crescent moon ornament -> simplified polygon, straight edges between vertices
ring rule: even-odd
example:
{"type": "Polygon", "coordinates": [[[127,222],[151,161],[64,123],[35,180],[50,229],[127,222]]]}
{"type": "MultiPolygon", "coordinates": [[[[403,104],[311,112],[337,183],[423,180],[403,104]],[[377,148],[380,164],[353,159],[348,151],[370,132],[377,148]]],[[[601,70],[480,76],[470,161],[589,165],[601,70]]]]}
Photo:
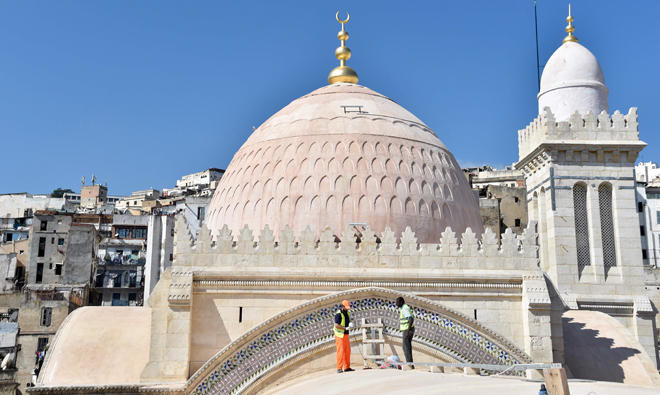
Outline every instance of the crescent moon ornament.
{"type": "Polygon", "coordinates": [[[350,20],[350,14],[347,10],[347,18],[344,20],[341,19],[339,15],[340,15],[340,11],[337,11],[336,15],[336,19],[339,23],[344,24],[349,22],[350,20]]]}

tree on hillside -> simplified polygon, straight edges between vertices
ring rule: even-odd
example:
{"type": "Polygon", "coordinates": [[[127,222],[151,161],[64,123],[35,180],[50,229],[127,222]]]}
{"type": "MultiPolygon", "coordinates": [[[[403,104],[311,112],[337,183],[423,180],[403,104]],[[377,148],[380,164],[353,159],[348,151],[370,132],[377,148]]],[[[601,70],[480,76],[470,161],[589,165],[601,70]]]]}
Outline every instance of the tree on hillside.
{"type": "Polygon", "coordinates": [[[74,193],[74,191],[70,189],[56,188],[58,189],[53,190],[50,196],[54,198],[60,198],[62,197],[64,193],[74,193]]]}

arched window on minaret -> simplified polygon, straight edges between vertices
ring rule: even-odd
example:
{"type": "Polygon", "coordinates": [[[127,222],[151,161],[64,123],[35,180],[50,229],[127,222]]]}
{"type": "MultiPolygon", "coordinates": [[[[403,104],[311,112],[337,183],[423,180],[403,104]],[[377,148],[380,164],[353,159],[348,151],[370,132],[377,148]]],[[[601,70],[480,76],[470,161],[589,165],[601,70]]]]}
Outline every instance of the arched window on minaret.
{"type": "Polygon", "coordinates": [[[576,245],[577,259],[579,274],[581,277],[582,272],[585,267],[590,265],[590,256],[589,231],[587,209],[587,186],[583,183],[575,183],[573,190],[574,212],[575,223],[576,245]]]}
{"type": "Polygon", "coordinates": [[[612,188],[611,184],[607,182],[602,182],[598,189],[602,240],[603,260],[606,275],[610,268],[616,266],[616,256],[614,232],[612,208],[613,207],[612,194],[612,188]]]}

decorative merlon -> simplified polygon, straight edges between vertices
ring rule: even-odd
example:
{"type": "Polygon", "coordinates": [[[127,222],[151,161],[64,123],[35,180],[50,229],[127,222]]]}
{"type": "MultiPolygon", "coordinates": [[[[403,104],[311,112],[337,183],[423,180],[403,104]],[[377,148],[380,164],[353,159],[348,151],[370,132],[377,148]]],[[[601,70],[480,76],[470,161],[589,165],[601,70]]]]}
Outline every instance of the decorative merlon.
{"type": "Polygon", "coordinates": [[[202,226],[194,241],[188,236],[189,231],[185,222],[177,220],[175,230],[175,267],[228,265],[237,259],[228,256],[251,256],[255,258],[243,258],[256,265],[258,260],[271,259],[281,260],[283,256],[314,257],[321,259],[330,256],[356,257],[371,256],[409,258],[416,259],[426,257],[439,259],[431,261],[435,268],[445,264],[463,268],[476,265],[475,268],[536,270],[538,261],[536,223],[531,221],[522,235],[517,236],[509,228],[501,235],[501,243],[489,228],[482,235],[476,235],[469,227],[459,238],[448,226],[442,234],[439,243],[419,243],[415,234],[408,226],[398,238],[388,227],[382,234],[378,235],[368,228],[359,232],[359,238],[354,229],[348,227],[338,236],[329,229],[325,229],[316,239],[309,227],[296,237],[287,225],[279,234],[279,240],[275,242],[272,230],[266,227],[259,232],[254,232],[246,226],[238,232],[231,232],[225,225],[214,240],[206,225],[202,226]],[[255,233],[260,234],[255,241],[255,233]]]}
{"type": "Polygon", "coordinates": [[[645,144],[639,140],[637,108],[633,107],[624,115],[617,110],[611,116],[604,111],[597,115],[590,112],[582,115],[577,112],[573,113],[568,121],[556,122],[555,118],[549,107],[545,107],[541,114],[536,118],[524,129],[518,131],[519,155],[520,160],[526,157],[542,143],[575,143],[584,142],[595,144],[606,142],[627,143],[645,144]]]}

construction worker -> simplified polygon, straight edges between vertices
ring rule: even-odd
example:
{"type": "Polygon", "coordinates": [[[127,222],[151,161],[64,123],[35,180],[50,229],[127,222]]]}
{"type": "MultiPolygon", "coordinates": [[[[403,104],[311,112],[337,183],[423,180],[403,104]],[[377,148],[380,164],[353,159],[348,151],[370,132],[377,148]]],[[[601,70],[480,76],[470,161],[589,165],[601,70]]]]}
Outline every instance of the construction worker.
{"type": "Polygon", "coordinates": [[[350,352],[351,354],[349,339],[349,332],[348,328],[350,324],[350,302],[347,300],[343,300],[341,304],[341,308],[336,311],[334,319],[334,330],[336,345],[337,373],[353,371],[350,367],[350,352]]]}
{"type": "MultiPolygon", "coordinates": [[[[406,361],[406,362],[411,363],[413,362],[412,351],[412,341],[415,329],[414,324],[414,316],[411,308],[406,304],[403,297],[398,297],[396,300],[396,305],[399,309],[400,317],[400,329],[402,333],[402,337],[403,349],[406,361]]],[[[415,365],[410,365],[413,370],[415,365]]]]}

